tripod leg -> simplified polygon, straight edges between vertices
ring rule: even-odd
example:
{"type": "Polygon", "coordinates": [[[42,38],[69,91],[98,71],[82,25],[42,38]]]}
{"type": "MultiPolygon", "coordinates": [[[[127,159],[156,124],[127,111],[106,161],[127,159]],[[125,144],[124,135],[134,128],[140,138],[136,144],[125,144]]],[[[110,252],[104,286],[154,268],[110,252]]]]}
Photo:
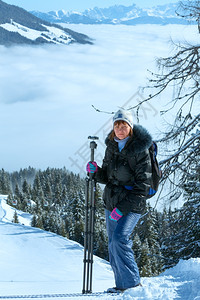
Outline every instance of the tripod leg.
{"type": "Polygon", "coordinates": [[[91,231],[90,240],[90,284],[90,292],[92,292],[92,283],[93,265],[93,255],[94,237],[94,226],[95,208],[95,201],[96,187],[96,183],[94,179],[93,179],[91,183],[91,200],[90,217],[90,233],[91,231]]]}
{"type": "Polygon", "coordinates": [[[84,242],[85,240],[84,255],[84,263],[83,292],[81,293],[91,293],[92,291],[92,281],[93,261],[93,252],[94,232],[94,225],[95,205],[95,196],[96,184],[94,179],[90,180],[89,178],[88,183],[88,190],[87,194],[88,196],[87,207],[86,205],[87,210],[86,215],[87,219],[85,222],[85,234],[84,242]]]}
{"type": "Polygon", "coordinates": [[[88,256],[87,273],[87,292],[90,293],[92,292],[91,283],[91,273],[92,267],[91,269],[92,263],[92,248],[93,242],[92,217],[92,207],[93,189],[93,180],[94,179],[90,178],[89,183],[89,206],[88,223],[88,256]]]}
{"type": "Polygon", "coordinates": [[[84,261],[83,272],[83,287],[82,292],[83,294],[86,292],[86,288],[87,276],[88,278],[87,273],[88,255],[88,219],[89,201],[89,180],[90,179],[86,178],[85,199],[85,218],[84,235],[84,256],[83,263],[84,261]]]}
{"type": "MultiPolygon", "coordinates": [[[[90,173],[89,176],[89,180],[87,177],[86,182],[86,191],[85,208],[86,206],[85,213],[85,231],[84,229],[85,234],[84,239],[84,260],[83,281],[83,288],[82,293],[91,293],[92,291],[92,279],[93,257],[93,253],[94,231],[94,219],[95,203],[95,199],[96,183],[94,179],[94,174],[90,173]]],[[[97,146],[97,145],[93,140],[90,144],[91,152],[91,161],[94,161],[94,150],[97,146]]],[[[96,137],[88,137],[91,139],[99,139],[96,137]]]]}

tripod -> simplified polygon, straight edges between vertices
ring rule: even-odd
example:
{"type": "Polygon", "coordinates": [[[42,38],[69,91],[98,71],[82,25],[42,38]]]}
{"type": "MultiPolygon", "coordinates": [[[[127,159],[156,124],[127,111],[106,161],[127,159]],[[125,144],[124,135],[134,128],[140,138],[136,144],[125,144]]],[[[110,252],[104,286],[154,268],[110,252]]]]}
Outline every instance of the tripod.
{"type": "MultiPolygon", "coordinates": [[[[83,263],[84,261],[83,272],[83,287],[82,292],[83,294],[88,293],[92,293],[92,282],[93,260],[93,252],[94,230],[94,224],[95,204],[96,186],[96,182],[94,178],[94,174],[90,173],[86,180],[85,203],[85,216],[84,239],[84,256],[83,263]]],[[[90,143],[91,155],[91,161],[94,161],[94,151],[97,147],[97,145],[95,141],[94,140],[98,140],[98,137],[94,136],[90,136],[87,138],[92,140],[90,143]]]]}

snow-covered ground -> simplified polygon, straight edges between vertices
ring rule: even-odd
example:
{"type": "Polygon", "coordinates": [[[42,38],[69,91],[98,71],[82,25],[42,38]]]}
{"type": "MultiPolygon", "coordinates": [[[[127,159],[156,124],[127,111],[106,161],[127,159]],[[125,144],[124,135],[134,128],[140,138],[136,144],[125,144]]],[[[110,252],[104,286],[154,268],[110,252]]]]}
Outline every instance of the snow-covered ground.
{"type": "Polygon", "coordinates": [[[0,28],[1,27],[11,32],[15,32],[20,34],[20,35],[25,37],[31,40],[35,40],[41,37],[49,42],[51,41],[53,43],[58,44],[62,43],[64,44],[68,44],[75,40],[68,34],[62,30],[55,27],[45,26],[47,25],[41,25],[47,29],[47,31],[42,31],[31,29],[27,27],[13,21],[10,23],[0,24],[0,28]]]}
{"type": "MultiPolygon", "coordinates": [[[[16,209],[13,207],[8,205],[6,199],[7,201],[7,195],[0,195],[0,220],[6,222],[12,222],[14,215],[16,209]]],[[[30,226],[32,215],[29,214],[25,212],[17,210],[18,219],[20,223],[20,224],[30,226]]]]}
{"type": "MultiPolygon", "coordinates": [[[[0,300],[2,296],[25,295],[65,294],[76,293],[81,293],[82,289],[83,255],[83,247],[77,243],[52,233],[28,226],[12,223],[14,210],[6,204],[6,196],[0,196],[0,300]]],[[[184,261],[180,261],[177,266],[164,272],[159,276],[151,278],[142,278],[142,287],[127,290],[123,294],[114,296],[105,294],[98,295],[85,295],[83,299],[98,299],[151,300],[200,300],[200,258],[184,261]]],[[[93,287],[93,292],[101,292],[114,285],[113,274],[108,263],[96,256],[94,260],[93,287]]],[[[30,220],[30,215],[23,215],[22,212],[16,211],[21,217],[20,221],[24,224],[29,224],[30,220]]],[[[61,299],[81,299],[83,296],[68,296],[61,299]]]]}

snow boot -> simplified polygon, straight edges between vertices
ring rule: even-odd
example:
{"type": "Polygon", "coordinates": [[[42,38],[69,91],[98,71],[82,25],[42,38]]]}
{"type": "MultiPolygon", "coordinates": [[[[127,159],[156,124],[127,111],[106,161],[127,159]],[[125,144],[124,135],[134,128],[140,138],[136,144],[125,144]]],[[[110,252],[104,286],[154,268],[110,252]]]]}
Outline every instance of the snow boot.
{"type": "MultiPolygon", "coordinates": [[[[122,293],[126,290],[129,289],[129,288],[125,289],[122,289],[115,287],[111,288],[109,288],[107,289],[107,293],[118,293],[116,294],[122,293]]],[[[134,287],[142,286],[142,285],[140,282],[139,284],[133,287],[129,287],[132,288],[136,288],[134,287]]]]}

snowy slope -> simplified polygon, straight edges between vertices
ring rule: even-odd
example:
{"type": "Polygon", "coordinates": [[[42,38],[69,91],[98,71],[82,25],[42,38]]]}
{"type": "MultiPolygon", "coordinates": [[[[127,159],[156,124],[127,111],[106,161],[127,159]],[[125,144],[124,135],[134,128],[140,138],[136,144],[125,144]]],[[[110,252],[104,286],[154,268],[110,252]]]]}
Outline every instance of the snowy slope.
{"type": "MultiPolygon", "coordinates": [[[[56,235],[39,229],[12,223],[5,221],[11,208],[5,204],[5,197],[1,196],[0,215],[0,264],[1,268],[0,277],[0,298],[7,295],[30,295],[53,294],[80,293],[82,289],[82,273],[83,247],[77,243],[56,235]]],[[[150,278],[142,278],[142,287],[127,290],[124,294],[120,295],[112,296],[105,294],[97,296],[84,296],[84,299],[110,299],[165,300],[179,299],[186,300],[196,300],[200,299],[200,258],[184,261],[180,261],[177,266],[166,271],[158,277],[150,278]]],[[[114,284],[112,272],[108,263],[101,259],[95,257],[94,262],[93,291],[103,291],[114,284]]],[[[62,297],[62,299],[81,299],[81,296],[71,297],[62,297]]]]}
{"type": "MultiPolygon", "coordinates": [[[[0,195],[0,220],[7,222],[12,222],[15,211],[15,208],[10,206],[6,203],[7,197],[7,195],[0,195]]],[[[17,210],[18,217],[20,224],[27,225],[25,226],[30,226],[32,215],[31,215],[28,213],[21,211],[17,210]]]]}
{"type": "MultiPolygon", "coordinates": [[[[1,247],[0,252],[1,262],[0,285],[0,295],[17,294],[53,293],[80,292],[82,288],[82,271],[83,249],[79,244],[56,235],[52,233],[43,231],[35,228],[0,221],[0,225],[1,247]]],[[[113,283],[111,270],[106,262],[96,258],[94,267],[96,280],[95,289],[107,288],[107,282],[113,283]]]]}
{"type": "Polygon", "coordinates": [[[14,32],[19,34],[30,40],[34,41],[37,39],[41,38],[45,40],[47,42],[51,42],[55,44],[61,44],[59,43],[65,44],[69,44],[73,41],[75,41],[72,37],[63,30],[52,26],[41,25],[48,31],[41,31],[32,29],[12,21],[12,23],[10,23],[0,24],[0,28],[1,27],[10,32],[14,32]]]}
{"type": "MultiPolygon", "coordinates": [[[[28,226],[11,223],[12,217],[12,213],[15,210],[5,203],[6,196],[0,195],[0,263],[1,267],[0,278],[0,296],[19,294],[52,293],[81,292],[82,288],[82,275],[83,247],[77,243],[52,233],[28,226]]],[[[99,290],[113,284],[113,278],[111,270],[108,263],[96,257],[94,267],[96,282],[93,287],[99,290]]],[[[27,225],[30,221],[30,215],[27,213],[25,218],[22,212],[17,211],[20,222],[25,223],[27,217],[27,225]]]]}
{"type": "Polygon", "coordinates": [[[87,37],[83,35],[50,23],[41,20],[25,10],[19,7],[14,5],[10,5],[0,0],[0,45],[26,44],[31,45],[37,45],[46,43],[55,44],[63,44],[67,45],[73,43],[91,43],[87,37]]]}

